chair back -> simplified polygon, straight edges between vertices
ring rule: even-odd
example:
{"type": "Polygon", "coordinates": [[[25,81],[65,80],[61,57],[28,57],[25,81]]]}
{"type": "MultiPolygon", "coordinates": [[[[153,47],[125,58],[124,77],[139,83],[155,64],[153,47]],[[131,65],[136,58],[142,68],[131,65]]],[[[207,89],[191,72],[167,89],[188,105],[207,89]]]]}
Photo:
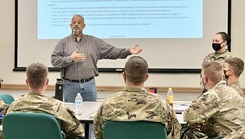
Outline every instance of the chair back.
{"type": "Polygon", "coordinates": [[[0,94],[0,98],[7,104],[11,104],[14,100],[13,96],[9,94],[0,94]]]}
{"type": "Polygon", "coordinates": [[[62,133],[61,132],[61,128],[58,122],[55,118],[55,117],[49,114],[39,113],[34,113],[14,112],[6,115],[3,120],[3,133],[4,139],[63,139],[62,133]]]}
{"type": "Polygon", "coordinates": [[[104,126],[103,133],[103,139],[167,139],[167,134],[165,126],[161,123],[157,122],[143,121],[106,121],[104,126]]]}

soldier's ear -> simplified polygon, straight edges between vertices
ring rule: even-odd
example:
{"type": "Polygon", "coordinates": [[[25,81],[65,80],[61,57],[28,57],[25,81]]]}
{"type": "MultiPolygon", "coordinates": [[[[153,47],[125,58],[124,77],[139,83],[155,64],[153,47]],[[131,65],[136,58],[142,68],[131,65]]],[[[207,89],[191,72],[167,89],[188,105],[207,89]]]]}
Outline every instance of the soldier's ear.
{"type": "Polygon", "coordinates": [[[127,73],[123,72],[123,77],[125,84],[126,82],[126,74],[127,73]]]}
{"type": "Polygon", "coordinates": [[[45,83],[46,87],[47,85],[48,87],[49,81],[48,77],[45,83]]]}
{"type": "Polygon", "coordinates": [[[202,79],[203,85],[206,85],[208,81],[208,78],[206,76],[202,76],[202,79]]]}
{"type": "Polygon", "coordinates": [[[25,81],[27,86],[28,85],[29,87],[29,82],[27,78],[25,81]]]}
{"type": "Polygon", "coordinates": [[[234,72],[231,68],[228,72],[228,75],[230,75],[234,74],[234,72]]]}
{"type": "Polygon", "coordinates": [[[224,41],[224,46],[228,45],[227,44],[227,41],[224,41]]]}
{"type": "Polygon", "coordinates": [[[149,75],[147,72],[145,79],[145,81],[148,79],[149,75]]]}

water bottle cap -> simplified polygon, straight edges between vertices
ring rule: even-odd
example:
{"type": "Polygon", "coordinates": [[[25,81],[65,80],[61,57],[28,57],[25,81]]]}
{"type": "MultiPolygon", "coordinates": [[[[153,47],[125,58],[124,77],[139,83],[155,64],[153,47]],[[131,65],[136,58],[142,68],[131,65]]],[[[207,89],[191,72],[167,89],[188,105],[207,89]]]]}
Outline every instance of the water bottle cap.
{"type": "Polygon", "coordinates": [[[172,88],[168,88],[168,90],[172,90],[172,88]]]}

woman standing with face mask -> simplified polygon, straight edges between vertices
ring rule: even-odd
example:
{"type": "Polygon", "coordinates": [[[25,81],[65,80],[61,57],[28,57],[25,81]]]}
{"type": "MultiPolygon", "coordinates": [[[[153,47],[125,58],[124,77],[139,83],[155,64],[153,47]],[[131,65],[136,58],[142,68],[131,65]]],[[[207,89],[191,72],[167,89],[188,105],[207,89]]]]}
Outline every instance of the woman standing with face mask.
{"type": "Polygon", "coordinates": [[[225,59],[228,58],[233,57],[233,56],[227,49],[227,45],[229,45],[231,41],[231,40],[227,33],[223,32],[218,32],[214,37],[212,45],[212,47],[215,52],[208,54],[204,59],[203,63],[207,62],[211,62],[215,61],[218,62],[223,65],[225,59]]]}
{"type": "MultiPolygon", "coordinates": [[[[231,41],[231,40],[228,34],[224,32],[219,32],[217,33],[216,33],[213,39],[212,47],[215,52],[211,53],[210,53],[206,56],[205,57],[203,62],[202,65],[207,62],[211,62],[215,61],[220,63],[222,66],[224,63],[225,59],[232,57],[234,57],[235,56],[231,54],[227,49],[227,45],[229,45],[231,41]]],[[[200,83],[202,92],[206,92],[204,87],[201,81],[200,83]]]]}

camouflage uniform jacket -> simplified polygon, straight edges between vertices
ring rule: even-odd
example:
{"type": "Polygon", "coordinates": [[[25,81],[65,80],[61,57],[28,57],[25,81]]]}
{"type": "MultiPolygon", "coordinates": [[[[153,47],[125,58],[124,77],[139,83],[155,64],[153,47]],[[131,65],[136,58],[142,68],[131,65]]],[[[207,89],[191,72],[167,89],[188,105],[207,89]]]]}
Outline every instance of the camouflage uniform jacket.
{"type": "Polygon", "coordinates": [[[216,52],[211,53],[207,55],[204,59],[203,63],[208,62],[213,62],[214,61],[219,62],[223,67],[224,60],[231,57],[234,57],[227,49],[224,53],[220,54],[216,52]]]}
{"type": "MultiPolygon", "coordinates": [[[[5,104],[5,102],[0,98],[0,112],[1,114],[5,115],[5,113],[6,111],[5,111],[9,106],[8,104],[5,104]]],[[[2,130],[0,130],[0,139],[3,139],[3,136],[2,136],[2,130]]],[[[2,122],[2,121],[1,122],[2,122]]],[[[2,123],[1,123],[2,124],[2,123]]]]}
{"type": "Polygon", "coordinates": [[[203,132],[207,134],[211,138],[219,136],[224,136],[232,132],[233,131],[238,130],[244,126],[245,126],[245,99],[240,96],[235,90],[228,86],[227,86],[225,81],[220,81],[222,82],[217,83],[214,87],[203,94],[196,99],[184,112],[184,121],[189,122],[187,123],[197,128],[201,126],[203,130],[203,132]]]}
{"type": "Polygon", "coordinates": [[[136,87],[125,87],[122,91],[115,94],[107,98],[101,105],[97,113],[94,118],[94,130],[96,139],[103,139],[103,134],[102,136],[103,130],[104,122],[108,120],[117,121],[137,121],[141,120],[159,122],[163,123],[165,125],[168,135],[168,139],[179,139],[180,135],[180,131],[181,127],[172,108],[165,99],[158,95],[152,94],[147,92],[144,88],[136,87]]]}
{"type": "Polygon", "coordinates": [[[239,81],[232,83],[227,86],[229,86],[235,90],[243,97],[245,97],[244,93],[240,86],[239,81]]]}
{"type": "Polygon", "coordinates": [[[9,106],[10,105],[6,104],[5,103],[0,97],[0,113],[4,115],[5,115],[6,111],[6,110],[9,106]]]}
{"type": "Polygon", "coordinates": [[[73,113],[69,108],[65,107],[63,103],[62,102],[51,97],[49,97],[44,94],[39,94],[32,92],[30,94],[20,98],[11,103],[8,109],[6,114],[13,112],[26,112],[45,113],[50,114],[54,116],[57,120],[61,126],[62,130],[65,134],[65,138],[72,138],[76,136],[82,136],[84,130],[81,124],[73,114],[73,113]]]}
{"type": "Polygon", "coordinates": [[[244,127],[239,130],[232,132],[223,138],[224,139],[245,139],[245,127],[244,127]]]}
{"type": "MultiPolygon", "coordinates": [[[[206,56],[205,57],[203,61],[202,65],[206,62],[218,62],[223,66],[225,59],[232,57],[234,57],[234,55],[232,55],[227,49],[225,52],[221,54],[216,52],[210,53],[206,56]]],[[[200,84],[201,90],[203,93],[204,89],[204,86],[202,82],[202,75],[200,75],[200,84]]]]}

